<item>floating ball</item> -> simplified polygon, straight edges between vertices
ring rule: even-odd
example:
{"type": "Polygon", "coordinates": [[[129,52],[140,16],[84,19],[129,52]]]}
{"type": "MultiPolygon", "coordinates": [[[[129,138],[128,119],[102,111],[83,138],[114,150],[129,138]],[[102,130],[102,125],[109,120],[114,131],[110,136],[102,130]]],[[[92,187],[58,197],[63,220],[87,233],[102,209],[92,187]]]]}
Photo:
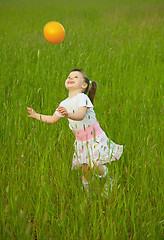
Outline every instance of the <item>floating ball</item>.
{"type": "Polygon", "coordinates": [[[59,23],[55,21],[51,21],[53,22],[48,22],[45,26],[43,31],[45,39],[49,42],[54,44],[58,44],[62,42],[64,40],[65,36],[65,30],[63,26],[59,23]]]}

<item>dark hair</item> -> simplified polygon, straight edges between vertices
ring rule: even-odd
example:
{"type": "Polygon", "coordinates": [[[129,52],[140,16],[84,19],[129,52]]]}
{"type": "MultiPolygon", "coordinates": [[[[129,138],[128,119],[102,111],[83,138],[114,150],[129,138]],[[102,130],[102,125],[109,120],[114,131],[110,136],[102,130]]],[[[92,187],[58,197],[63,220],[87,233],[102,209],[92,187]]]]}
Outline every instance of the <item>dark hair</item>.
{"type": "Polygon", "coordinates": [[[83,69],[73,69],[71,72],[77,71],[81,73],[83,75],[84,79],[87,84],[87,88],[85,89],[84,93],[87,94],[89,88],[88,98],[89,97],[92,103],[94,102],[94,99],[97,88],[97,83],[94,81],[92,81],[92,85],[90,89],[89,89],[90,81],[88,77],[86,75],[82,70],[83,69]]]}

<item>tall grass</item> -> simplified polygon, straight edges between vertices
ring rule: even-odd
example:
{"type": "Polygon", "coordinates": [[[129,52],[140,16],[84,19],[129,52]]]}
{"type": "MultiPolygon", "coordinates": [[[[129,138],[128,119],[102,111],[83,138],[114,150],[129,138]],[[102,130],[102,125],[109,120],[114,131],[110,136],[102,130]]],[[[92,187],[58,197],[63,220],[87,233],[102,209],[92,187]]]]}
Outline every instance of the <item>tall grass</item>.
{"type": "Polygon", "coordinates": [[[164,219],[163,212],[163,149],[162,95],[164,74],[163,69],[164,54],[163,41],[164,26],[163,15],[164,6],[163,1],[157,0],[132,1],[128,0],[120,1],[91,0],[75,1],[32,0],[27,1],[21,0],[10,1],[0,2],[0,75],[1,85],[0,92],[1,110],[0,137],[1,141],[0,156],[0,167],[1,171],[0,184],[0,239],[124,239],[162,239],[164,219]],[[81,171],[71,171],[74,137],[69,129],[67,120],[63,119],[55,125],[49,125],[27,118],[27,106],[32,107],[38,112],[45,114],[53,114],[57,106],[68,94],[64,86],[64,82],[70,70],[76,67],[82,67],[90,79],[98,82],[98,89],[95,99],[95,112],[102,128],[112,140],[125,146],[124,153],[120,161],[109,164],[109,174],[113,177],[114,187],[107,198],[101,196],[101,192],[98,187],[89,199],[83,191],[80,177],[81,171]],[[53,19],[63,24],[66,30],[66,37],[63,43],[59,45],[52,45],[45,41],[42,31],[45,24],[53,19]]]}

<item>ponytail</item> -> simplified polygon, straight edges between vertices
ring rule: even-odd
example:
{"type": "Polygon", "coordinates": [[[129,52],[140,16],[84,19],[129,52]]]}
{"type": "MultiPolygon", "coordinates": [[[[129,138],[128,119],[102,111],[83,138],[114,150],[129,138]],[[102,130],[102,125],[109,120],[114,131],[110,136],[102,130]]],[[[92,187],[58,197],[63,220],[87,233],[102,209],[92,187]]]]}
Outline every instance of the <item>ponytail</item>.
{"type": "Polygon", "coordinates": [[[92,85],[89,91],[88,96],[90,99],[93,105],[94,102],[94,99],[97,88],[97,83],[94,81],[92,81],[92,85]]]}

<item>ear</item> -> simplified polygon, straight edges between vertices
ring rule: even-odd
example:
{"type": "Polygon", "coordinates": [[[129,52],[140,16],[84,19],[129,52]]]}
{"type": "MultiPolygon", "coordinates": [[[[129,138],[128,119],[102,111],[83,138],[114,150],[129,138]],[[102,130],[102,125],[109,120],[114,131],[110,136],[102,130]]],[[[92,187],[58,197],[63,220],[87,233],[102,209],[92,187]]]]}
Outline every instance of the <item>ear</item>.
{"type": "Polygon", "coordinates": [[[82,89],[86,89],[88,85],[85,81],[82,86],[82,89]]]}

